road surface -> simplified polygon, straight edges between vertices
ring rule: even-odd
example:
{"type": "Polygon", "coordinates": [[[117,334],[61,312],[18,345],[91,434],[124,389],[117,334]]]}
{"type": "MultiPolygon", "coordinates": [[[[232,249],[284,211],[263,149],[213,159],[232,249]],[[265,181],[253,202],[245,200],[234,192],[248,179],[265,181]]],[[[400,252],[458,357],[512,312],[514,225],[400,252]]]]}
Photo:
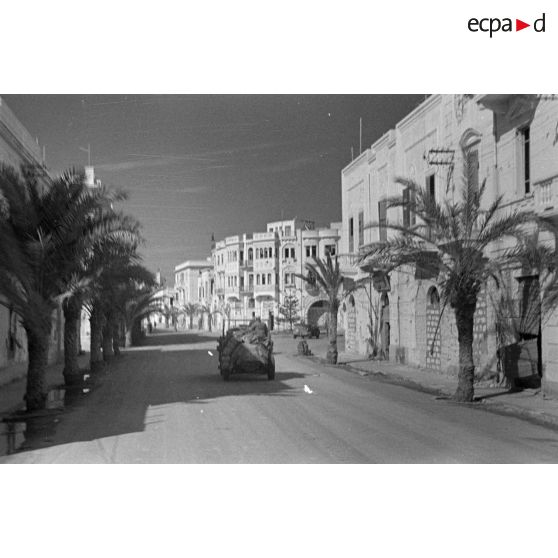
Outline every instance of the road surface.
{"type": "Polygon", "coordinates": [[[326,367],[305,358],[294,357],[295,341],[287,336],[275,340],[277,369],[276,380],[270,381],[263,375],[238,375],[225,383],[217,372],[216,337],[162,331],[149,337],[146,346],[130,350],[116,362],[100,386],[71,403],[45,427],[12,435],[12,450],[22,446],[29,448],[0,458],[3,463],[527,463],[558,462],[558,435],[556,431],[508,416],[502,416],[435,398],[431,395],[354,374],[342,368],[326,367]]]}

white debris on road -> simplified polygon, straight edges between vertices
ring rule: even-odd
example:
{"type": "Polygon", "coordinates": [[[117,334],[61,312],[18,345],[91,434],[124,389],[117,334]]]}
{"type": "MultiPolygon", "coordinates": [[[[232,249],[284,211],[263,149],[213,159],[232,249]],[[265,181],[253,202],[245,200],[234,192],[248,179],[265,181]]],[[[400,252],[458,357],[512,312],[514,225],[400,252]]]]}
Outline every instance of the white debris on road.
{"type": "Polygon", "coordinates": [[[304,385],[304,391],[309,394],[311,394],[314,392],[306,385],[304,385]]]}
{"type": "Polygon", "coordinates": [[[213,353],[212,352],[208,350],[209,351],[207,351],[210,356],[213,356],[213,353]]]}

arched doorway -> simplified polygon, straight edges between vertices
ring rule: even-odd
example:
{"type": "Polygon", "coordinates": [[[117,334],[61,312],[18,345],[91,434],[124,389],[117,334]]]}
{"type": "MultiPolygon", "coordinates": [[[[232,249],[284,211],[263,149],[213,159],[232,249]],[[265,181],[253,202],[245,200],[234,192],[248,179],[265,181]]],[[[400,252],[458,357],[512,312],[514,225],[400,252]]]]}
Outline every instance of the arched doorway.
{"type": "Polygon", "coordinates": [[[308,324],[316,325],[322,328],[327,327],[327,320],[328,302],[324,300],[318,300],[311,304],[307,311],[307,316],[306,320],[308,324]]]}
{"type": "Polygon", "coordinates": [[[440,298],[436,287],[432,287],[428,290],[427,297],[426,320],[426,368],[439,370],[441,367],[441,334],[439,326],[440,318],[440,298]]]}
{"type": "Polygon", "coordinates": [[[387,293],[382,293],[380,301],[380,341],[381,345],[380,350],[381,357],[386,360],[389,360],[390,334],[390,319],[389,298],[387,293]]]}

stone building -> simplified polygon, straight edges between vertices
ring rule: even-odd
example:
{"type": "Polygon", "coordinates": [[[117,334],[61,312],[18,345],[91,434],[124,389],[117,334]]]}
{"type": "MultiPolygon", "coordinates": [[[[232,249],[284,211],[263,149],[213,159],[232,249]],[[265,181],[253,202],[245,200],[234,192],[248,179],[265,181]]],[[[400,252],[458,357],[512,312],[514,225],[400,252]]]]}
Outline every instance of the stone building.
{"type": "MultiPolygon", "coordinates": [[[[267,223],[266,231],[228,237],[213,243],[211,258],[212,268],[201,271],[198,278],[198,286],[203,305],[210,310],[212,327],[217,329],[248,323],[255,315],[273,323],[274,327],[278,326],[280,315],[279,310],[286,292],[296,293],[300,318],[315,323],[322,323],[325,310],[325,298],[316,290],[308,289],[295,274],[305,273],[305,262],[324,257],[326,253],[337,255],[340,223],[334,223],[327,227],[316,228],[314,222],[295,219],[267,223]]],[[[203,315],[201,319],[204,328],[208,329],[209,316],[203,315]]],[[[181,277],[175,272],[175,287],[179,287],[181,277]]]]}
{"type": "MultiPolygon", "coordinates": [[[[28,131],[9,108],[4,100],[0,96],[0,163],[9,165],[19,170],[22,165],[40,168],[49,176],[44,166],[44,153],[38,142],[28,131]]],[[[9,306],[0,305],[0,385],[26,373],[27,351],[26,336],[18,317],[9,306]]],[[[53,314],[53,326],[49,356],[49,362],[57,362],[62,358],[63,340],[63,317],[60,309],[53,314]]]]}
{"type": "MultiPolygon", "coordinates": [[[[387,209],[386,198],[407,195],[396,181],[397,177],[410,178],[425,186],[436,200],[457,199],[466,180],[478,185],[486,181],[486,192],[482,202],[486,207],[500,195],[504,197],[506,212],[517,208],[530,209],[556,224],[558,217],[558,102],[554,96],[510,95],[432,95],[342,170],[342,223],[341,246],[343,271],[349,278],[362,279],[366,287],[348,297],[343,306],[347,350],[365,354],[369,348],[369,314],[377,316],[378,326],[375,336],[384,358],[456,374],[458,366],[457,333],[453,311],[443,306],[435,276],[423,270],[393,272],[388,279],[373,276],[367,268],[357,265],[358,255],[364,247],[385,241],[392,232],[381,224],[410,225],[412,216],[399,208],[387,209]],[[370,222],[380,226],[367,227],[370,222]]],[[[497,365],[496,321],[493,288],[489,286],[481,294],[475,316],[474,358],[479,373],[495,370],[497,365]]],[[[558,384],[558,317],[555,311],[547,316],[540,316],[540,332],[533,333],[530,345],[546,391],[556,391],[558,384]]],[[[521,270],[510,270],[511,283],[518,293],[526,282],[521,270]]],[[[490,249],[496,251],[507,247],[501,242],[490,249]]],[[[555,240],[548,236],[540,239],[555,244],[555,240]]]]}

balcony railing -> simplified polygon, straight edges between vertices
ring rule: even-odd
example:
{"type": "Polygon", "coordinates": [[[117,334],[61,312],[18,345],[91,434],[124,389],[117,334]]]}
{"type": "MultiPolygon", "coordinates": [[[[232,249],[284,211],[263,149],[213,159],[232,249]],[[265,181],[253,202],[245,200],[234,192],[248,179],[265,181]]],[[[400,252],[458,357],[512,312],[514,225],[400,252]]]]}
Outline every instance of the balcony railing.
{"type": "Polygon", "coordinates": [[[543,215],[556,215],[558,212],[558,174],[535,184],[535,203],[537,212],[543,215]]]}

